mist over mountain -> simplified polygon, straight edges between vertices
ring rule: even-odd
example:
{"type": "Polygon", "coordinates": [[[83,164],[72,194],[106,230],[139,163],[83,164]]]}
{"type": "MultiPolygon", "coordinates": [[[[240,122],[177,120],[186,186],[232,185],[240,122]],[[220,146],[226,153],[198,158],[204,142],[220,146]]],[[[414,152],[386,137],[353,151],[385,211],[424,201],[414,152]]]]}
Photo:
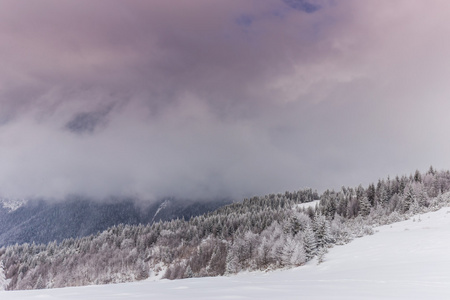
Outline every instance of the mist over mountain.
{"type": "Polygon", "coordinates": [[[42,200],[32,200],[21,203],[19,207],[12,207],[12,201],[0,200],[0,247],[17,243],[47,243],[53,241],[62,241],[63,239],[81,237],[97,233],[115,225],[122,224],[134,225],[143,224],[151,224],[155,222],[176,219],[185,219],[206,213],[231,202],[231,200],[218,200],[209,202],[189,200],[165,199],[151,203],[143,203],[135,199],[118,199],[107,202],[98,202],[91,199],[79,197],[73,197],[61,202],[54,202],[42,200]]]}

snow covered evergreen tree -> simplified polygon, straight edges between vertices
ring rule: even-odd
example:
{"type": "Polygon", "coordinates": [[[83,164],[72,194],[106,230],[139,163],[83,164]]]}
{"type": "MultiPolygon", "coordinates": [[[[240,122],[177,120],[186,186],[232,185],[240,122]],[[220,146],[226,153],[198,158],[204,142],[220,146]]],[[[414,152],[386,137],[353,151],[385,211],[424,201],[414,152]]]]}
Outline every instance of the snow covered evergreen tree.
{"type": "Polygon", "coordinates": [[[185,271],[184,277],[187,278],[193,278],[194,276],[194,274],[190,266],[188,265],[185,271]]]}
{"type": "Polygon", "coordinates": [[[282,263],[285,266],[298,266],[302,264],[306,261],[306,256],[302,241],[300,240],[295,239],[290,236],[288,236],[282,249],[281,257],[282,263]]]}
{"type": "Polygon", "coordinates": [[[7,286],[7,283],[3,261],[0,261],[0,291],[6,290],[7,286]]]}
{"type": "Polygon", "coordinates": [[[325,260],[325,254],[329,252],[328,251],[326,248],[321,248],[318,250],[317,257],[317,263],[320,264],[324,262],[325,260]]]}
{"type": "Polygon", "coordinates": [[[238,259],[236,255],[234,255],[233,251],[229,251],[227,256],[226,259],[226,274],[234,274],[240,271],[241,269],[238,259]]]}
{"type": "Polygon", "coordinates": [[[360,200],[359,204],[360,206],[360,213],[362,216],[366,216],[370,214],[371,208],[371,204],[367,197],[365,196],[363,196],[360,200]]]}
{"type": "Polygon", "coordinates": [[[309,224],[307,224],[305,230],[303,238],[305,254],[306,254],[306,259],[309,260],[313,258],[315,256],[317,247],[316,238],[313,230],[309,224]]]}
{"type": "Polygon", "coordinates": [[[404,213],[405,212],[408,212],[413,205],[416,200],[415,201],[415,197],[416,199],[413,187],[411,184],[409,184],[405,187],[404,191],[403,208],[404,213]]]}
{"type": "Polygon", "coordinates": [[[329,223],[325,217],[326,216],[324,216],[320,214],[316,214],[313,221],[313,229],[316,239],[316,244],[318,248],[323,248],[328,247],[328,245],[332,242],[332,238],[331,236],[329,223]]]}
{"type": "Polygon", "coordinates": [[[34,288],[37,289],[43,289],[45,288],[45,284],[43,279],[41,275],[39,275],[38,280],[37,280],[35,285],[34,288]]]}

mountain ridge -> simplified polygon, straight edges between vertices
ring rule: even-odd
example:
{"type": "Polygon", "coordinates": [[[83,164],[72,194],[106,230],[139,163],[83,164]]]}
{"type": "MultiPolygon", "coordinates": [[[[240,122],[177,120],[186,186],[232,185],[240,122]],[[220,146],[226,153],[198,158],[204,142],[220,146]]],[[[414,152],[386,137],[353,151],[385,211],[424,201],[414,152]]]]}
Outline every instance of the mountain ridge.
{"type": "Polygon", "coordinates": [[[64,201],[58,202],[51,202],[43,200],[33,200],[16,202],[9,200],[0,200],[0,247],[13,244],[32,243],[46,243],[54,241],[60,242],[64,239],[81,237],[100,232],[112,226],[122,224],[131,225],[146,224],[180,218],[185,219],[208,212],[232,201],[224,200],[207,202],[179,200],[175,199],[165,199],[152,203],[143,203],[134,199],[124,199],[107,202],[98,202],[85,198],[73,197],[64,201]]]}

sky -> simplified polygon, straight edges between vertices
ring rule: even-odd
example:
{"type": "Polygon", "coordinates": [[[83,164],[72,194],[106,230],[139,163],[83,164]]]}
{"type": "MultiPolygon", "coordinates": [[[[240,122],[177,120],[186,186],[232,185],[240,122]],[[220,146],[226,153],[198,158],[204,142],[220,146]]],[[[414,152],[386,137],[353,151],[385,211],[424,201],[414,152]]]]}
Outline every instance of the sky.
{"type": "Polygon", "coordinates": [[[235,198],[311,188],[319,190],[369,184],[381,178],[427,170],[430,165],[439,170],[450,168],[449,112],[450,108],[450,2],[442,0],[419,1],[401,0],[181,0],[177,1],[157,0],[51,0],[29,1],[0,0],[0,195],[4,197],[42,197],[57,199],[76,194],[97,198],[116,196],[134,196],[151,201],[163,197],[202,199],[235,198]]]}

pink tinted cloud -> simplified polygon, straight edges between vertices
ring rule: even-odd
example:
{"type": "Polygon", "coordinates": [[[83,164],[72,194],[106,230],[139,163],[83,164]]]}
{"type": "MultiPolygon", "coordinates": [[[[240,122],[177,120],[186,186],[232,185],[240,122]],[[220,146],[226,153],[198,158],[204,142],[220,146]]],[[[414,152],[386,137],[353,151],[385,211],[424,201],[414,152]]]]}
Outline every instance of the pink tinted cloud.
{"type": "Polygon", "coordinates": [[[194,0],[172,2],[162,1],[42,1],[29,3],[2,0],[0,4],[0,110],[1,150],[0,191],[13,195],[40,195],[60,197],[68,193],[85,193],[99,197],[112,194],[140,193],[150,198],[168,195],[199,197],[236,196],[280,192],[307,186],[321,189],[369,182],[383,176],[450,164],[446,154],[450,147],[441,137],[446,136],[449,87],[446,80],[450,71],[450,63],[445,59],[450,47],[447,36],[450,29],[448,4],[444,1],[415,2],[407,1],[313,1],[322,8],[312,13],[296,10],[278,0],[218,1],[194,0]]]}

